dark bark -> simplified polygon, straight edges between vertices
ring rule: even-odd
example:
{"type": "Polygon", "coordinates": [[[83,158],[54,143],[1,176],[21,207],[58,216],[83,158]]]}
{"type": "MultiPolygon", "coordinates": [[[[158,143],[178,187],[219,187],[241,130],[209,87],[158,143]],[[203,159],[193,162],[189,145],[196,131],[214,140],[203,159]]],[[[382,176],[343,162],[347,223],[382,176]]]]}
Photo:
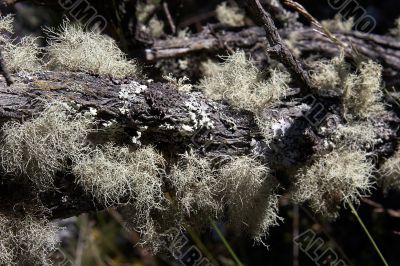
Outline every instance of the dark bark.
{"type": "MultiPolygon", "coordinates": [[[[339,113],[339,100],[334,98],[313,98],[299,99],[299,89],[292,89],[287,99],[277,106],[264,110],[264,119],[286,124],[284,133],[279,131],[270,145],[266,145],[252,113],[231,108],[226,103],[207,100],[200,92],[180,93],[167,84],[140,82],[147,85],[147,89],[140,93],[134,94],[129,106],[128,114],[122,114],[119,109],[124,105],[118,94],[124,84],[129,84],[133,80],[101,77],[83,73],[41,72],[25,76],[14,76],[15,83],[9,87],[3,82],[0,85],[0,124],[15,119],[22,121],[32,118],[42,111],[44,99],[48,101],[56,99],[67,102],[73,101],[81,105],[80,110],[87,110],[90,106],[98,110],[97,120],[105,121],[115,119],[123,128],[128,137],[119,139],[120,144],[128,143],[140,127],[146,126],[147,130],[143,131],[141,140],[143,145],[152,144],[164,154],[170,164],[174,163],[177,156],[191,147],[204,156],[256,155],[261,161],[269,164],[283,185],[287,185],[293,172],[311,159],[313,155],[325,152],[330,148],[324,146],[324,141],[335,128],[342,123],[339,113]],[[192,125],[188,105],[194,106],[208,115],[214,125],[211,129],[201,128],[188,132],[183,130],[181,125],[192,125]],[[319,125],[311,123],[312,111],[318,102],[323,106],[326,117],[319,125]],[[323,133],[318,129],[322,126],[328,128],[323,133]]],[[[97,204],[74,183],[74,178],[69,172],[57,174],[56,181],[57,191],[43,192],[39,194],[40,201],[50,210],[49,216],[53,218],[67,217],[91,210],[102,209],[101,205],[97,204]]],[[[376,132],[381,142],[370,150],[372,158],[381,159],[393,152],[398,138],[396,130],[397,118],[390,113],[370,121],[376,128],[376,132]]],[[[3,176],[0,183],[1,209],[15,208],[15,202],[23,203],[32,201],[37,195],[28,185],[16,184],[10,176],[3,176]]],[[[96,141],[96,132],[92,138],[96,141]]]]}
{"type": "MultiPolygon", "coordinates": [[[[203,32],[194,35],[189,38],[173,38],[165,40],[156,40],[152,46],[144,50],[133,53],[133,55],[144,54],[144,60],[148,62],[153,62],[164,59],[175,58],[202,54],[218,53],[222,53],[228,48],[234,49],[240,48],[250,52],[257,48],[268,48],[266,42],[265,31],[259,27],[253,27],[241,29],[225,28],[218,28],[218,26],[210,26],[205,28],[203,32]]],[[[383,65],[384,73],[384,79],[388,86],[399,85],[400,81],[398,77],[400,72],[400,43],[398,38],[387,36],[363,33],[355,31],[346,32],[340,31],[334,31],[335,36],[341,41],[350,45],[363,56],[376,61],[383,65]]],[[[295,29],[296,41],[295,46],[301,52],[303,57],[313,54],[318,54],[328,57],[340,54],[340,48],[330,40],[316,32],[310,28],[304,27],[295,29]]],[[[294,31],[290,29],[282,29],[279,34],[284,38],[289,38],[290,33],[294,31]]],[[[262,60],[262,57],[266,58],[268,55],[258,54],[257,59],[262,60]]]]}

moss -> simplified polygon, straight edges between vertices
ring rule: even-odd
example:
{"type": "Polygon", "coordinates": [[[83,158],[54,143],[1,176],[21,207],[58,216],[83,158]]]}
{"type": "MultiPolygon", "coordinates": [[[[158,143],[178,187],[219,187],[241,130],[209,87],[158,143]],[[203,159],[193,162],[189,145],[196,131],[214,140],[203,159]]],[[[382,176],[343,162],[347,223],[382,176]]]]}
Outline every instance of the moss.
{"type": "Polygon", "coordinates": [[[140,71],[136,62],[131,60],[127,60],[126,56],[118,47],[114,40],[104,35],[94,32],[85,32],[81,26],[77,25],[72,25],[65,21],[63,25],[59,31],[47,29],[49,40],[49,46],[47,51],[53,66],[60,69],[67,69],[71,71],[85,71],[105,75],[109,75],[117,77],[124,77],[126,76],[137,77],[140,71]]]}
{"type": "Polygon", "coordinates": [[[28,215],[22,218],[20,217],[10,217],[0,214],[0,263],[3,265],[52,265],[49,256],[55,250],[58,243],[57,233],[59,228],[42,217],[35,217],[31,215],[28,215]]]}
{"type": "Polygon", "coordinates": [[[277,187],[277,181],[271,176],[268,168],[253,158],[246,156],[234,158],[220,169],[220,175],[222,196],[222,201],[228,209],[228,217],[230,222],[238,232],[246,232],[250,234],[256,242],[262,242],[262,238],[267,234],[270,227],[278,224],[279,218],[277,213],[278,209],[278,197],[275,191],[277,187]]]}
{"type": "Polygon", "coordinates": [[[271,69],[269,80],[262,80],[262,74],[251,61],[247,59],[243,51],[238,51],[224,59],[226,61],[217,68],[211,68],[217,72],[203,78],[200,82],[199,86],[209,98],[216,100],[220,100],[224,99],[234,107],[248,110],[257,113],[267,106],[272,104],[278,102],[281,97],[285,96],[288,87],[287,84],[290,79],[288,73],[275,69],[271,69]]]}
{"type": "Polygon", "coordinates": [[[240,9],[236,6],[228,6],[226,2],[224,2],[217,6],[216,11],[216,16],[219,21],[224,24],[235,27],[242,26],[245,24],[245,16],[242,10],[240,9]]]}
{"type": "Polygon", "coordinates": [[[354,18],[352,17],[346,20],[339,14],[335,15],[334,19],[326,20],[321,21],[322,26],[331,31],[335,31],[335,30],[347,32],[352,30],[354,23],[354,18]]]}
{"type": "Polygon", "coordinates": [[[311,166],[305,168],[297,175],[296,180],[293,186],[292,194],[293,198],[296,202],[301,202],[308,201],[312,209],[316,212],[331,218],[336,218],[338,214],[338,207],[340,203],[346,200],[357,203],[359,198],[368,194],[372,186],[371,177],[373,169],[372,163],[367,160],[365,152],[357,150],[351,150],[341,149],[319,157],[315,161],[311,166]]]}
{"type": "Polygon", "coordinates": [[[91,122],[81,116],[73,114],[66,106],[61,103],[53,103],[47,105],[44,111],[36,118],[23,123],[13,122],[6,123],[2,128],[3,134],[0,155],[3,171],[17,175],[21,174],[26,177],[40,189],[46,189],[53,186],[54,177],[57,171],[65,170],[68,165],[68,160],[78,161],[81,155],[86,149],[86,137],[88,133],[91,122]]]}

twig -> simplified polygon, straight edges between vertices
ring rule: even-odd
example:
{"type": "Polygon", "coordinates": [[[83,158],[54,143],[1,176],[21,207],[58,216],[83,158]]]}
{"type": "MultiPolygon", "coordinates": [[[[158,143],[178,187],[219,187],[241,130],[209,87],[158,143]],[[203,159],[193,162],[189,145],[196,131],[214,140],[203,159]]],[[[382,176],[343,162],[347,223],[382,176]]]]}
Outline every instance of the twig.
{"type": "Polygon", "coordinates": [[[165,0],[163,3],[163,9],[168,21],[170,27],[173,34],[177,33],[176,32],[176,27],[171,15],[168,7],[168,4],[165,0]]]}
{"type": "Polygon", "coordinates": [[[13,81],[11,77],[5,62],[3,57],[1,53],[2,52],[0,47],[0,73],[4,76],[7,86],[11,86],[9,85],[13,84],[13,81]]]}
{"type": "Polygon", "coordinates": [[[275,55],[276,55],[280,62],[286,66],[305,86],[305,88],[303,92],[308,93],[312,91],[314,87],[307,73],[303,68],[301,64],[293,55],[287,46],[285,45],[271,16],[268,12],[264,10],[259,0],[247,0],[249,4],[256,12],[259,18],[263,23],[263,27],[266,33],[266,37],[271,47],[267,50],[275,55]]]}
{"type": "Polygon", "coordinates": [[[325,27],[307,11],[302,5],[297,2],[290,0],[283,0],[283,3],[288,6],[294,9],[301,14],[308,20],[309,20],[311,24],[315,27],[316,27],[316,32],[317,32],[331,40],[334,43],[339,46],[345,49],[348,45],[344,43],[337,38],[325,27]]]}

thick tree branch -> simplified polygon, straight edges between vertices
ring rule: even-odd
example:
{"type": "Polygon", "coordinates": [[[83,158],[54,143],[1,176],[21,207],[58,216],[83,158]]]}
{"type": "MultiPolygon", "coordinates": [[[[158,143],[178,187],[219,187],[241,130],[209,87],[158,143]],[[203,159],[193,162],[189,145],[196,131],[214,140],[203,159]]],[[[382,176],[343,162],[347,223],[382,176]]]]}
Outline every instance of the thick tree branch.
{"type": "MultiPolygon", "coordinates": [[[[291,90],[287,100],[275,107],[266,109],[263,115],[265,121],[270,121],[274,128],[282,128],[274,133],[274,139],[267,145],[252,114],[247,112],[233,109],[224,103],[207,100],[200,92],[180,93],[167,84],[99,77],[83,73],[47,72],[14,76],[15,82],[11,87],[7,87],[4,82],[0,84],[0,124],[12,120],[27,120],[41,112],[43,107],[43,100],[58,100],[79,105],[82,112],[86,111],[91,107],[97,109],[96,121],[116,121],[127,135],[117,140],[119,144],[129,144],[132,136],[137,136],[137,131],[142,130],[141,141],[143,145],[152,144],[165,155],[169,164],[173,164],[177,156],[191,147],[201,154],[211,156],[253,155],[269,165],[283,184],[287,184],[291,175],[315,154],[322,153],[329,148],[324,144],[328,135],[341,123],[337,98],[297,99],[298,90],[291,90]],[[324,106],[323,114],[325,118],[317,127],[325,127],[323,133],[309,121],[313,116],[313,107],[318,103],[324,106]],[[194,111],[208,116],[213,125],[209,128],[203,127],[195,128],[190,112],[194,111]],[[136,82],[147,86],[146,90],[131,94],[131,99],[126,103],[120,97],[119,92],[128,86],[138,86],[136,82]],[[121,108],[128,108],[127,112],[121,112],[121,108]]],[[[98,205],[74,183],[74,176],[69,171],[57,174],[56,181],[57,191],[40,193],[40,201],[51,210],[50,217],[66,217],[91,210],[101,209],[105,206],[98,205]]],[[[393,152],[398,137],[395,129],[398,119],[388,114],[370,121],[375,127],[379,142],[370,151],[371,157],[380,158],[393,152]]],[[[0,184],[0,209],[14,209],[16,204],[6,205],[11,202],[31,202],[36,196],[28,186],[16,183],[8,176],[2,176],[0,184]]],[[[90,138],[101,143],[104,138],[104,130],[100,130],[90,138]]]]}

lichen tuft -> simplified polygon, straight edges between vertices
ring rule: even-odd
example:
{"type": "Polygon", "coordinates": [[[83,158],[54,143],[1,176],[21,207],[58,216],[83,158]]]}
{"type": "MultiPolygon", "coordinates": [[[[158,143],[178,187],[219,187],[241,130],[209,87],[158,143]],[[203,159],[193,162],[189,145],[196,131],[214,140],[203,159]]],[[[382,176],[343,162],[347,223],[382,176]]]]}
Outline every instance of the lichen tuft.
{"type": "Polygon", "coordinates": [[[73,25],[65,21],[60,30],[56,30],[48,29],[47,32],[49,40],[48,54],[52,65],[57,68],[63,69],[64,68],[73,71],[84,71],[91,72],[96,74],[109,75],[116,77],[124,77],[128,76],[135,77],[140,73],[139,68],[136,62],[132,60],[127,60],[126,56],[118,47],[115,41],[109,37],[92,31],[86,32],[81,25],[73,25]]]}

